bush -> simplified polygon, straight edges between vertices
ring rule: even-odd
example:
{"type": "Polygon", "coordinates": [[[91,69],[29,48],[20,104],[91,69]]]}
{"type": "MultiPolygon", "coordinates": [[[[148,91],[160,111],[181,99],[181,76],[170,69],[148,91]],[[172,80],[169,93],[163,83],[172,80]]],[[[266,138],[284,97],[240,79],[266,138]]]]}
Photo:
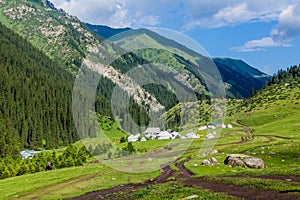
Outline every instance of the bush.
{"type": "Polygon", "coordinates": [[[124,136],[120,138],[120,143],[122,143],[126,142],[126,138],[124,136]]]}

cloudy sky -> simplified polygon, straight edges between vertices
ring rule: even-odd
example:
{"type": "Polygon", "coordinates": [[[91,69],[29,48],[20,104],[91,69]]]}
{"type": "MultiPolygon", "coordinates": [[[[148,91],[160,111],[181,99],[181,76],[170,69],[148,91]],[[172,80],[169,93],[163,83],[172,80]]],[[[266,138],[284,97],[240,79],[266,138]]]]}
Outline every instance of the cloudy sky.
{"type": "Polygon", "coordinates": [[[242,59],[251,65],[267,73],[272,74],[281,68],[285,68],[300,63],[300,0],[50,0],[56,7],[61,8],[85,22],[96,24],[107,25],[113,27],[131,27],[135,28],[144,27],[158,27],[167,28],[181,32],[192,38],[202,45],[211,56],[216,57],[229,57],[242,59]]]}

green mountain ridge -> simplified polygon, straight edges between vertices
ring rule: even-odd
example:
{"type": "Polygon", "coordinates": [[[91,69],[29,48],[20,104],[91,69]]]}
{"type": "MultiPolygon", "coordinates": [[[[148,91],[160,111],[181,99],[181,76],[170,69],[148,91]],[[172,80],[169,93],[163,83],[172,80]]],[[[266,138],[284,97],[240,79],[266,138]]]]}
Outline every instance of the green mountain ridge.
{"type": "MultiPolygon", "coordinates": [[[[227,58],[213,58],[212,61],[215,62],[216,66],[218,69],[227,88],[227,96],[232,98],[236,96],[237,92],[239,97],[243,98],[252,96],[253,90],[256,91],[260,89],[266,84],[270,77],[270,76],[262,72],[257,69],[252,67],[243,61],[235,59],[227,58]]],[[[183,45],[178,43],[175,41],[162,36],[150,30],[146,29],[135,29],[127,30],[121,29],[116,32],[114,36],[112,34],[110,39],[118,44],[119,43],[123,46],[127,47],[126,41],[123,40],[124,35],[126,37],[133,38],[135,42],[129,41],[130,48],[145,48],[150,47],[164,50],[176,53],[180,55],[187,60],[189,60],[193,63],[199,66],[203,66],[207,58],[183,45]],[[134,43],[135,47],[131,47],[134,43]]],[[[161,51],[157,55],[151,54],[152,58],[146,57],[142,57],[153,62],[158,60],[161,61],[161,51]]],[[[95,33],[105,38],[105,30],[107,29],[102,30],[102,26],[98,26],[97,31],[95,33]]],[[[201,67],[201,71],[205,74],[209,74],[209,69],[201,67]]],[[[174,56],[170,55],[166,57],[165,56],[164,60],[172,60],[174,56]]],[[[187,63],[173,63],[173,67],[176,66],[184,65],[187,63]]]]}
{"type": "Polygon", "coordinates": [[[241,97],[250,97],[254,92],[260,90],[269,80],[271,76],[267,75],[252,67],[243,61],[229,58],[213,58],[213,60],[216,64],[222,76],[223,80],[231,86],[228,90],[231,94],[231,96],[234,95],[241,97]]]}

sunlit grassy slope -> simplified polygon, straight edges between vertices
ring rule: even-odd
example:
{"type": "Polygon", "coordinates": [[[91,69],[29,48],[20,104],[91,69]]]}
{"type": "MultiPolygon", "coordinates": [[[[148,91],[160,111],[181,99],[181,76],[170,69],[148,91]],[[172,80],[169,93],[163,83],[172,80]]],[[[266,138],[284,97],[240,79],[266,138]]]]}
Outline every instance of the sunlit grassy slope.
{"type": "Polygon", "coordinates": [[[253,97],[244,101],[236,100],[230,100],[227,105],[227,113],[232,116],[227,117],[226,122],[230,123],[234,125],[234,129],[224,129],[221,136],[214,149],[218,149],[219,153],[214,155],[222,164],[225,159],[227,154],[234,153],[242,153],[259,157],[263,159],[267,165],[267,169],[259,169],[232,168],[221,164],[215,167],[207,167],[201,166],[202,159],[199,158],[199,151],[202,141],[194,141],[190,151],[186,151],[186,155],[192,155],[192,160],[185,165],[198,175],[234,174],[238,173],[257,174],[295,174],[300,175],[300,120],[300,95],[299,80],[295,80],[290,82],[272,85],[259,92],[253,97]]]}

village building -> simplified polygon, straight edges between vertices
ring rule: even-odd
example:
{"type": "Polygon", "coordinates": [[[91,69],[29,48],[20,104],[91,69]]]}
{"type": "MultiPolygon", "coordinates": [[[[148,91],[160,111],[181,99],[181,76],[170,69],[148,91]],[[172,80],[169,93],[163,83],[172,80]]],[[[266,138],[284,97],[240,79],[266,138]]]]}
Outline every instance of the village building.
{"type": "Polygon", "coordinates": [[[31,159],[36,155],[39,153],[40,153],[40,151],[28,150],[24,150],[20,152],[22,159],[27,159],[27,158],[31,159]]]}
{"type": "Polygon", "coordinates": [[[227,124],[227,128],[233,128],[231,124],[227,124]]]}
{"type": "Polygon", "coordinates": [[[196,139],[200,137],[193,132],[190,133],[186,134],[184,137],[184,139],[196,139]]]}
{"type": "Polygon", "coordinates": [[[127,138],[128,142],[135,142],[139,140],[140,134],[136,134],[138,135],[131,135],[127,138]]]}
{"type": "Polygon", "coordinates": [[[161,132],[157,135],[157,139],[162,140],[167,139],[171,139],[174,137],[167,131],[163,131],[161,132]]]}
{"type": "Polygon", "coordinates": [[[161,131],[159,127],[149,127],[145,130],[144,134],[145,132],[145,135],[153,134],[157,134],[156,135],[160,133],[161,131]]]}
{"type": "Polygon", "coordinates": [[[172,132],[171,135],[172,135],[172,139],[180,139],[181,137],[181,135],[177,132],[172,132]]]}
{"type": "Polygon", "coordinates": [[[202,131],[207,129],[209,127],[205,126],[202,126],[197,129],[200,131],[202,131]]]}
{"type": "Polygon", "coordinates": [[[207,126],[209,127],[222,128],[222,124],[219,122],[212,122],[207,126]]]}

